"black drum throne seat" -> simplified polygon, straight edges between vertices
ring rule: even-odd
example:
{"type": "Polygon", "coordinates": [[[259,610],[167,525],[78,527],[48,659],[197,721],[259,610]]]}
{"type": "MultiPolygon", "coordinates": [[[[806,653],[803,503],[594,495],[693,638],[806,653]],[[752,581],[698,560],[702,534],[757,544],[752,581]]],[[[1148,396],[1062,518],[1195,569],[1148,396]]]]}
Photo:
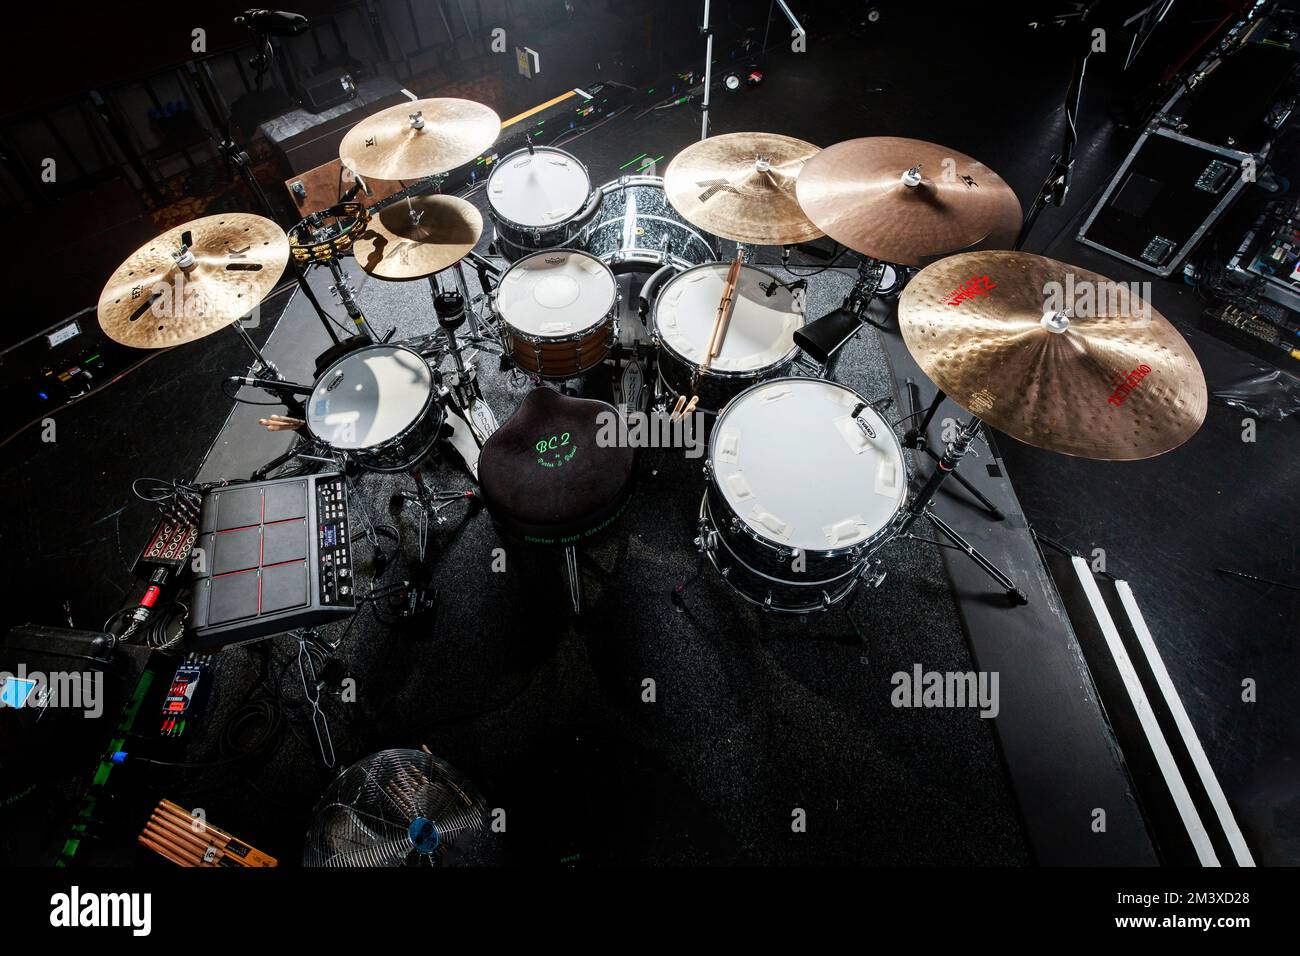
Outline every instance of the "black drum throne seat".
{"type": "Polygon", "coordinates": [[[575,612],[582,608],[577,546],[610,525],[620,514],[630,494],[634,475],[634,449],[610,443],[603,446],[596,441],[600,432],[619,434],[606,423],[616,421],[617,409],[605,402],[568,396],[544,385],[529,391],[518,410],[487,439],[480,456],[478,476],[483,502],[499,529],[508,537],[533,545],[563,548],[575,612]]]}

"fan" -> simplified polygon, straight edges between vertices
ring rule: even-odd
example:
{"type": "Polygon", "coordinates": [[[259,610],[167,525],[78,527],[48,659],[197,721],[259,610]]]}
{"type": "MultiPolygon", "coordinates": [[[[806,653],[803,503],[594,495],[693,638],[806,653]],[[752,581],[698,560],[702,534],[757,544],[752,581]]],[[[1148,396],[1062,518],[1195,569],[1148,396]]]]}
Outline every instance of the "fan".
{"type": "Polygon", "coordinates": [[[304,851],[304,865],[316,867],[362,867],[440,865],[485,862],[481,855],[487,823],[487,806],[474,787],[451,766],[423,750],[389,749],[374,754],[350,766],[331,783],[316,808],[304,851]]]}

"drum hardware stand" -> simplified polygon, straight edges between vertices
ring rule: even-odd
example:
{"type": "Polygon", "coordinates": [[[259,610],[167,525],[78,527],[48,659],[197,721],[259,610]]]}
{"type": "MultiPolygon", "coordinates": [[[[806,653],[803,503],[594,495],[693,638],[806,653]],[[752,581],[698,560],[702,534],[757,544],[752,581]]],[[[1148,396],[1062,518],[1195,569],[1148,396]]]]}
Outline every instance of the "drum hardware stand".
{"type": "Polygon", "coordinates": [[[381,341],[374,331],[361,309],[356,296],[356,290],[338,258],[333,256],[327,261],[335,284],[330,287],[330,292],[342,302],[346,312],[360,334],[367,336],[373,342],[381,341]]]}
{"type": "Polygon", "coordinates": [[[930,507],[939,488],[945,480],[953,475],[983,423],[973,415],[962,428],[955,440],[949,442],[936,467],[912,501],[896,532],[896,537],[925,540],[909,533],[911,526],[921,517],[927,518],[936,529],[954,545],[969,557],[1002,587],[1013,605],[1025,605],[1029,600],[1009,576],[969,543],[954,529],[935,514],[930,507]]]}
{"type": "MultiPolygon", "coordinates": [[[[226,114],[220,134],[213,130],[213,136],[218,152],[226,161],[227,169],[236,171],[267,217],[273,221],[278,221],[274,208],[252,170],[251,158],[233,139],[229,114],[226,114]]],[[[313,307],[333,343],[337,344],[340,340],[334,329],[332,321],[307,281],[305,271],[292,261],[287,268],[291,271],[301,290],[313,307]]],[[[193,61],[186,64],[190,78],[207,112],[214,120],[223,115],[193,61]]],[[[259,90],[261,81],[259,74],[259,90]]]]}
{"type": "Polygon", "coordinates": [[[391,501],[395,509],[400,509],[405,503],[417,508],[417,544],[420,562],[427,561],[429,533],[433,524],[443,525],[444,519],[441,512],[456,501],[471,500],[476,497],[475,492],[468,489],[457,491],[431,491],[426,487],[422,471],[417,467],[413,467],[407,473],[414,483],[415,491],[402,490],[393,494],[391,501]]]}
{"type": "MultiPolygon", "coordinates": [[[[922,452],[937,463],[942,459],[930,446],[928,438],[928,424],[932,420],[935,410],[946,396],[941,390],[928,410],[921,425],[907,430],[902,441],[904,447],[922,452]]],[[[994,520],[1000,521],[1005,519],[1005,514],[967,479],[959,473],[954,473],[953,478],[975,498],[994,520]]],[[[919,389],[914,381],[908,377],[906,384],[909,406],[909,417],[913,418],[920,413],[919,389]]]]}
{"type": "Polygon", "coordinates": [[[444,377],[445,385],[441,396],[444,406],[465,424],[464,433],[451,421],[453,433],[450,442],[462,457],[473,476],[477,479],[477,463],[479,454],[488,437],[499,427],[495,416],[483,398],[475,366],[464,361],[456,329],[469,318],[465,297],[459,292],[439,292],[434,294],[434,309],[440,326],[445,334],[455,370],[444,377]]]}

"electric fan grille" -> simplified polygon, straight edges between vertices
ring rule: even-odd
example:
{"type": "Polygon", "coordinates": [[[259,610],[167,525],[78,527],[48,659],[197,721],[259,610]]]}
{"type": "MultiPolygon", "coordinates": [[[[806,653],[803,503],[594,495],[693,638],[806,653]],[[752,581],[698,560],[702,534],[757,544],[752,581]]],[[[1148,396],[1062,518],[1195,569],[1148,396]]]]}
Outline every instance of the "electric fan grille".
{"type": "Polygon", "coordinates": [[[487,806],[472,785],[450,765],[420,750],[395,749],[378,752],[350,766],[330,784],[315,810],[304,853],[304,865],[318,867],[378,867],[481,862],[478,854],[487,826],[487,806]]]}

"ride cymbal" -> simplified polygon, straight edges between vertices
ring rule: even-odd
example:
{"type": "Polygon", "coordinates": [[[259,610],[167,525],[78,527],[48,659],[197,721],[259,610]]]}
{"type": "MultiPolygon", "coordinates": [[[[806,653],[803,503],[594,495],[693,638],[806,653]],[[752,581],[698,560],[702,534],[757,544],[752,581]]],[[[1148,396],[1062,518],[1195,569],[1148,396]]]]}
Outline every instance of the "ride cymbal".
{"type": "Polygon", "coordinates": [[[492,145],[500,133],[500,119],[492,109],[473,101],[451,98],[433,98],[395,105],[361,120],[344,137],[340,146],[340,157],[343,164],[361,176],[385,180],[410,180],[445,172],[472,161],[492,145]]]}
{"type": "Polygon", "coordinates": [[[111,276],[100,295],[97,314],[102,330],[117,343],[138,348],[161,348],[182,344],[201,338],[249,314],[273,288],[287,265],[289,243],[285,232],[273,221],[253,214],[230,213],[206,217],[174,227],[135,251],[111,276]]]}
{"type": "Polygon", "coordinates": [[[367,230],[355,239],[353,251],[358,263],[368,273],[382,279],[402,281],[428,277],[453,265],[473,249],[482,233],[483,225],[481,214],[472,203],[455,196],[432,194],[395,202],[377,213],[372,211],[367,230]]]}
{"type": "Polygon", "coordinates": [[[795,182],[805,164],[820,148],[801,140],[776,134],[743,132],[714,136],[687,147],[675,156],[665,171],[664,186],[669,202],[687,221],[711,234],[743,243],[757,245],[788,245],[817,238],[823,234],[801,210],[795,195],[795,182]]]}
{"type": "Polygon", "coordinates": [[[799,175],[796,186],[798,202],[806,216],[835,241],[855,251],[888,262],[919,266],[932,257],[963,250],[987,240],[1000,248],[1013,244],[1021,223],[1021,208],[1015,193],[992,169],[954,150],[924,141],[892,137],[869,137],[840,142],[815,154],[799,175]]]}
{"type": "Polygon", "coordinates": [[[1074,456],[1106,460],[1137,460],[1161,454],[1181,445],[1199,429],[1207,412],[1207,386],[1197,359],[1180,333],[1130,286],[1074,266],[1031,254],[1005,251],[983,251],[954,255],[922,269],[905,288],[898,305],[899,324],[908,349],[920,367],[953,401],[991,426],[1025,443],[1074,456]]]}

